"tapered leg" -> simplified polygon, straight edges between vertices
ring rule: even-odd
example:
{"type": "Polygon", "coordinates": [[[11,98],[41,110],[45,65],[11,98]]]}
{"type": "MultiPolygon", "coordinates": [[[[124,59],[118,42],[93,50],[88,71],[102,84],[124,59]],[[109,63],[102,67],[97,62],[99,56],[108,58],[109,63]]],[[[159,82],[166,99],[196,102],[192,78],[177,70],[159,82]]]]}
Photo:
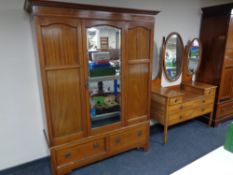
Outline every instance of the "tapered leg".
{"type": "Polygon", "coordinates": [[[150,146],[149,147],[149,142],[145,144],[143,148],[143,149],[146,153],[148,151],[150,146]]]}
{"type": "Polygon", "coordinates": [[[164,144],[168,143],[167,142],[167,134],[168,126],[166,125],[164,125],[164,144]]]}
{"type": "Polygon", "coordinates": [[[214,123],[214,127],[218,127],[219,125],[219,121],[215,121],[214,123]]]}
{"type": "Polygon", "coordinates": [[[212,126],[213,116],[213,112],[209,114],[209,124],[208,122],[210,128],[212,126]]]}

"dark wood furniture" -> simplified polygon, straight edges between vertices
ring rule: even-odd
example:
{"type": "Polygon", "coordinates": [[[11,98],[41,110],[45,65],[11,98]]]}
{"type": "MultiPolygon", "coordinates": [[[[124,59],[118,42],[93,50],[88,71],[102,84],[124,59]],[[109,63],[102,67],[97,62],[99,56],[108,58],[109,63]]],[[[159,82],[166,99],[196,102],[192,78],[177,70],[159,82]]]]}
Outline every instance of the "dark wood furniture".
{"type": "MultiPolygon", "coordinates": [[[[188,44],[186,48],[185,54],[180,54],[183,53],[183,49],[179,51],[175,50],[174,48],[183,48],[182,44],[183,44],[180,35],[173,33],[168,36],[167,40],[164,40],[162,52],[163,66],[163,71],[169,70],[168,68],[172,67],[171,64],[167,64],[167,60],[171,60],[170,58],[166,58],[168,54],[166,53],[168,49],[173,50],[176,55],[176,61],[173,61],[176,66],[176,71],[172,70],[177,74],[172,78],[168,78],[168,81],[172,81],[178,79],[182,71],[182,64],[183,66],[182,82],[180,85],[167,87],[161,87],[161,73],[156,79],[152,81],[151,112],[151,117],[157,121],[164,126],[164,143],[167,143],[167,137],[168,127],[203,115],[205,114],[209,114],[209,126],[212,121],[213,108],[215,96],[216,87],[212,85],[204,83],[194,82],[192,80],[192,76],[198,69],[201,60],[200,56],[201,48],[200,50],[201,45],[199,43],[197,52],[198,56],[196,57],[190,57],[190,50],[192,50],[193,43],[200,41],[195,39],[188,44]],[[170,43],[169,38],[173,35],[175,35],[176,41],[179,37],[181,41],[175,43],[170,43]],[[196,60],[195,65],[191,64],[190,60],[193,60],[195,58],[196,60]],[[170,44],[173,46],[166,46],[170,44]],[[175,46],[180,44],[182,46],[175,46]],[[184,64],[181,63],[184,62],[184,64]]],[[[169,72],[165,74],[167,77],[171,75],[169,72]]]]}
{"type": "Polygon", "coordinates": [[[39,62],[43,91],[46,116],[46,134],[48,138],[49,146],[51,153],[52,169],[54,175],[62,175],[68,173],[74,169],[108,157],[127,150],[135,148],[143,148],[147,151],[149,144],[149,125],[150,103],[151,75],[151,62],[153,55],[154,29],[154,16],[159,12],[155,11],[107,7],[49,1],[28,0],[25,3],[25,10],[32,15],[32,22],[35,28],[35,35],[38,51],[39,62]],[[112,34],[109,34],[109,48],[111,44],[111,54],[108,53],[108,48],[106,47],[104,52],[94,43],[94,48],[92,42],[97,42],[94,38],[98,36],[96,30],[103,31],[106,29],[114,35],[114,45],[110,39],[112,34]],[[101,69],[106,69],[112,76],[103,76],[104,71],[97,72],[102,76],[90,70],[101,70],[91,68],[93,62],[97,66],[108,66],[101,69]],[[102,102],[103,108],[97,110],[97,106],[100,107],[102,102]],[[95,48],[95,53],[90,50],[95,48]],[[114,112],[108,112],[110,108],[114,112]],[[101,110],[106,112],[99,114],[101,110]]]}
{"type": "Polygon", "coordinates": [[[212,84],[218,86],[217,95],[216,95],[214,116],[213,120],[213,124],[216,125],[225,120],[233,117],[233,10],[233,3],[229,4],[203,8],[202,9],[203,13],[202,20],[200,36],[203,46],[203,52],[202,57],[204,58],[200,67],[197,79],[198,81],[212,84]]]}

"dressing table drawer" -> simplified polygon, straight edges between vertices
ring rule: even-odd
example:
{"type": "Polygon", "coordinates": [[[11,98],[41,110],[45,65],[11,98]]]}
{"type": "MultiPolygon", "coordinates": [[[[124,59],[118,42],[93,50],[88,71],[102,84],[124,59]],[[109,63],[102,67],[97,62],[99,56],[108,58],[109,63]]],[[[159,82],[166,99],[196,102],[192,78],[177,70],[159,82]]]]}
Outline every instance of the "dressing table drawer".
{"type": "Polygon", "coordinates": [[[212,112],[213,108],[213,104],[204,104],[206,105],[201,105],[197,108],[193,109],[195,110],[193,111],[195,116],[199,116],[212,112]]]}
{"type": "Polygon", "coordinates": [[[174,113],[168,116],[168,124],[171,125],[179,123],[183,121],[185,121],[189,119],[193,118],[193,111],[191,110],[184,110],[181,112],[174,113]]]}
{"type": "Polygon", "coordinates": [[[182,97],[173,97],[175,98],[170,98],[168,99],[168,103],[169,105],[173,105],[182,103],[182,97]]]}
{"type": "Polygon", "coordinates": [[[205,89],[204,92],[205,95],[215,95],[215,88],[213,89],[205,89]]]}
{"type": "Polygon", "coordinates": [[[193,106],[193,101],[191,101],[189,102],[181,103],[176,105],[168,106],[168,115],[174,115],[172,114],[177,113],[182,112],[188,110],[192,110],[193,106]]]}

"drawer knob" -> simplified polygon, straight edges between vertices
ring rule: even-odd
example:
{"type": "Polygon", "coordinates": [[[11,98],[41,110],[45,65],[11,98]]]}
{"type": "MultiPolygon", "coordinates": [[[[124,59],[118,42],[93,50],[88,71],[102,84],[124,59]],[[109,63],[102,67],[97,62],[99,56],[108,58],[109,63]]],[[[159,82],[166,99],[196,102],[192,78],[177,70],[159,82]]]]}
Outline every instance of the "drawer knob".
{"type": "Polygon", "coordinates": [[[178,117],[181,119],[184,117],[181,115],[178,117]]]}
{"type": "Polygon", "coordinates": [[[175,101],[175,103],[178,102],[178,99],[175,99],[174,103],[175,101]]]}
{"type": "Polygon", "coordinates": [[[183,106],[180,106],[180,110],[184,109],[183,108],[183,106]]]}
{"type": "Polygon", "coordinates": [[[98,143],[94,143],[93,146],[94,150],[95,149],[99,148],[99,144],[98,143]]]}
{"type": "Polygon", "coordinates": [[[138,138],[139,137],[143,135],[143,132],[142,131],[138,131],[137,134],[138,138]]]}
{"type": "Polygon", "coordinates": [[[203,112],[206,110],[203,108],[200,110],[203,112]]]}
{"type": "Polygon", "coordinates": [[[70,152],[66,152],[64,155],[65,158],[67,158],[71,157],[71,153],[70,152]]]}
{"type": "Polygon", "coordinates": [[[205,103],[207,101],[204,100],[201,102],[205,103]]]}
{"type": "Polygon", "coordinates": [[[115,140],[115,143],[118,144],[121,142],[120,136],[119,138],[118,136],[115,140]]]}

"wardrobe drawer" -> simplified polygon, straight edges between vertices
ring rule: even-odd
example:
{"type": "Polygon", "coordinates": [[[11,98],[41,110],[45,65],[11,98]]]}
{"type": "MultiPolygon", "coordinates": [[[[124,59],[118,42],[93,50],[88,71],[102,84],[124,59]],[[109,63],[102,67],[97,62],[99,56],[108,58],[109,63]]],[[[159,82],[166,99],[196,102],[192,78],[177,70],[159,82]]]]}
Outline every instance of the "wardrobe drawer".
{"type": "Polygon", "coordinates": [[[218,105],[218,111],[217,109],[218,113],[217,111],[218,115],[224,116],[223,115],[233,114],[233,102],[229,102],[227,103],[226,103],[218,105]]]}
{"type": "Polygon", "coordinates": [[[178,104],[182,102],[182,97],[176,97],[172,98],[169,98],[168,100],[168,104],[171,105],[178,104]]]}
{"type": "Polygon", "coordinates": [[[73,162],[77,163],[80,161],[87,160],[96,157],[96,156],[105,154],[106,152],[105,140],[104,139],[101,139],[86,143],[68,147],[60,150],[56,151],[56,160],[58,165],[60,165],[73,162]]]}
{"type": "Polygon", "coordinates": [[[116,135],[110,136],[110,152],[115,152],[122,151],[130,147],[140,146],[141,143],[145,143],[148,134],[148,130],[147,126],[140,126],[142,127],[138,127],[132,128],[127,130],[122,133],[116,135]]]}

